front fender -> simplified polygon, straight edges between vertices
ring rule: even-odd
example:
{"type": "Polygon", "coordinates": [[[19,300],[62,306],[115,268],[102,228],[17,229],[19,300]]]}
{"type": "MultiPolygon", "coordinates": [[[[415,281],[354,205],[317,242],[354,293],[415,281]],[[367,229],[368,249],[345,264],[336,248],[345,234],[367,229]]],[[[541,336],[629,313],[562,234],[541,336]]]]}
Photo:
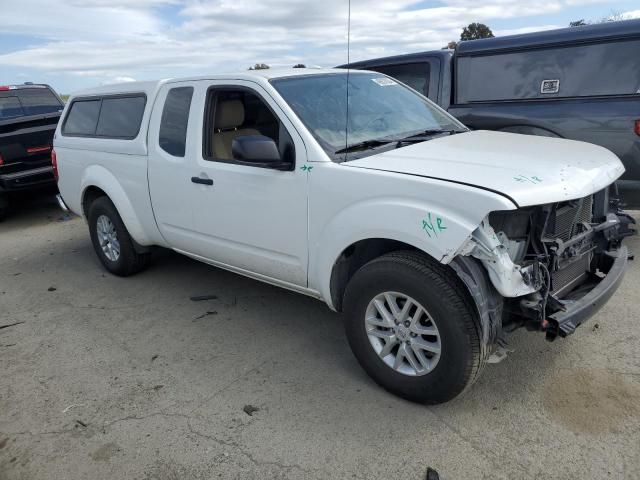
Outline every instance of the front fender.
{"type": "Polygon", "coordinates": [[[317,254],[311,256],[309,276],[311,286],[320,290],[323,298],[332,308],[330,282],[333,266],[346,248],[359,241],[370,239],[382,239],[395,240],[412,246],[426,253],[441,263],[447,264],[455,257],[458,250],[465,243],[487,212],[481,209],[470,208],[464,216],[459,209],[447,208],[441,203],[427,203],[407,198],[382,198],[367,200],[352,204],[343,209],[328,222],[311,247],[317,254]]]}
{"type": "Polygon", "coordinates": [[[146,233],[128,197],[120,183],[112,173],[107,169],[99,165],[90,165],[84,172],[81,182],[81,202],[84,201],[85,194],[88,188],[92,187],[96,187],[105,192],[115,206],[131,237],[140,245],[151,245],[153,242],[146,233]]]}

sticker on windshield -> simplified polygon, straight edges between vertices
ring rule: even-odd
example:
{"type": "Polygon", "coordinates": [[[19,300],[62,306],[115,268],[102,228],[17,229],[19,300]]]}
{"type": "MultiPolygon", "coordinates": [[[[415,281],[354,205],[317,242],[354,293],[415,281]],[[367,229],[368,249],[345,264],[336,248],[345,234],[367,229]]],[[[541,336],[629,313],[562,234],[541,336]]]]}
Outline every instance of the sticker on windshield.
{"type": "Polygon", "coordinates": [[[381,86],[386,86],[397,85],[397,82],[389,78],[385,77],[380,77],[371,79],[374,82],[381,86]]]}

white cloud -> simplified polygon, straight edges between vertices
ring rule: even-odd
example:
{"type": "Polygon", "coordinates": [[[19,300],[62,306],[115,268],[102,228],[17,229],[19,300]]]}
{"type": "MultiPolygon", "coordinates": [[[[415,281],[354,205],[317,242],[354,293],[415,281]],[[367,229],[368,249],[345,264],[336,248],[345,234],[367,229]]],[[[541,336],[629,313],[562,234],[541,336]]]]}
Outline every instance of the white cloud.
{"type": "Polygon", "coordinates": [[[105,82],[105,84],[110,84],[115,83],[113,84],[122,83],[126,83],[135,82],[136,80],[137,79],[131,77],[125,76],[118,76],[116,77],[115,77],[109,81],[105,82]]]}
{"type": "MultiPolygon", "coordinates": [[[[0,67],[37,69],[52,74],[84,79],[88,82],[101,83],[124,77],[146,79],[243,69],[256,62],[275,64],[294,63],[333,65],[346,62],[347,24],[347,0],[18,0],[2,0],[4,13],[0,33],[37,32],[38,38],[29,46],[0,54],[0,67]],[[167,11],[172,12],[173,18],[166,18],[167,11]]],[[[500,35],[552,28],[553,24],[536,26],[535,17],[559,12],[571,5],[594,3],[611,3],[604,0],[540,0],[536,2],[525,0],[439,0],[427,8],[421,0],[352,0],[351,59],[355,60],[414,51],[437,49],[458,38],[463,25],[477,21],[487,23],[529,17],[529,27],[495,30],[500,35]]]]}
{"type": "Polygon", "coordinates": [[[150,9],[141,8],[147,2],[133,1],[130,6],[124,7],[96,1],[88,3],[78,1],[72,2],[61,0],[56,1],[46,0],[2,0],[3,19],[0,23],[0,33],[26,34],[53,40],[66,40],[81,39],[95,42],[126,38],[136,38],[158,35],[162,30],[162,24],[150,9]]]}

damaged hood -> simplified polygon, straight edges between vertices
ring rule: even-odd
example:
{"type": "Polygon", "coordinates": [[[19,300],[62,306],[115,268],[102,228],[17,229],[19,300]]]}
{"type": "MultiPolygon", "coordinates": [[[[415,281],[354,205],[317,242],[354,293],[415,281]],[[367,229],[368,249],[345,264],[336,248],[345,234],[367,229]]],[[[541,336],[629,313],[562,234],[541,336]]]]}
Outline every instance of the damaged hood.
{"type": "Polygon", "coordinates": [[[360,159],[342,163],[346,166],[379,170],[428,177],[465,184],[497,192],[509,198],[519,207],[552,203],[584,197],[605,188],[622,175],[624,168],[617,156],[602,147],[578,141],[489,131],[475,131],[449,136],[445,136],[360,159]]]}

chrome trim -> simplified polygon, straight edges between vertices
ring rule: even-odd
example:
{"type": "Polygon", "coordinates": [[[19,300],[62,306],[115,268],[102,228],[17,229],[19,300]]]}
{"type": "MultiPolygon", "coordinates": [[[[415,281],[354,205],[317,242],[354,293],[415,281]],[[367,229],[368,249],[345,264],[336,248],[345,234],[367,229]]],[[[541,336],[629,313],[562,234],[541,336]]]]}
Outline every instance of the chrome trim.
{"type": "Polygon", "coordinates": [[[53,173],[53,166],[44,166],[46,167],[41,167],[33,169],[11,173],[4,174],[0,175],[3,180],[14,180],[20,178],[27,177],[44,173],[49,173],[49,172],[53,173]]]}
{"type": "Polygon", "coordinates": [[[57,194],[56,197],[57,202],[60,208],[65,212],[70,212],[69,208],[68,207],[64,201],[61,195],[62,194],[57,194]]]}

